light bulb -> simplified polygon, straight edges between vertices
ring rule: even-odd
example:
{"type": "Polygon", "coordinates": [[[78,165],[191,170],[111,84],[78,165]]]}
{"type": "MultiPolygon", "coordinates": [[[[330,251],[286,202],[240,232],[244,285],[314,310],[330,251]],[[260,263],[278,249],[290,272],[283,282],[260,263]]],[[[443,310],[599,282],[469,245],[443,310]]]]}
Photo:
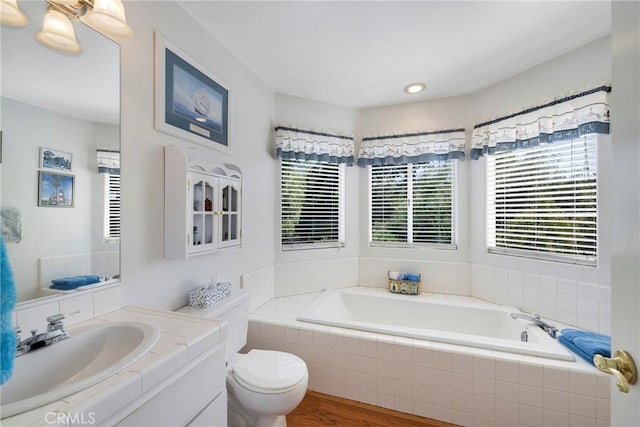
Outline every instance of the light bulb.
{"type": "Polygon", "coordinates": [[[404,91],[409,94],[414,94],[418,93],[422,91],[427,87],[424,83],[412,83],[404,87],[404,91]]]}

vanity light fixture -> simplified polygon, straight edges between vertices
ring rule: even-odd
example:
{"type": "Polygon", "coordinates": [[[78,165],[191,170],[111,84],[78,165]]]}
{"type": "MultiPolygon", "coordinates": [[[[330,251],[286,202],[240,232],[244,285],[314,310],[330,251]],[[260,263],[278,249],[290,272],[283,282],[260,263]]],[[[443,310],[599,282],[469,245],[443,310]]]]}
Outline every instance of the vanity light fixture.
{"type": "MultiPolygon", "coordinates": [[[[36,39],[48,47],[67,53],[76,54],[81,51],[80,46],[77,41],[71,19],[78,21],[79,20],[108,37],[114,38],[131,36],[132,32],[126,21],[124,6],[121,0],[45,0],[49,6],[47,14],[44,19],[42,30],[36,34],[36,39]]],[[[0,0],[0,16],[2,25],[23,26],[28,23],[28,19],[18,6],[16,0],[0,0]]]]}
{"type": "Polygon", "coordinates": [[[418,82],[414,83],[411,83],[404,87],[404,92],[408,94],[415,94],[423,91],[426,87],[427,86],[423,83],[418,82]]]}
{"type": "Polygon", "coordinates": [[[55,9],[50,7],[44,19],[42,30],[36,33],[36,39],[43,44],[49,47],[71,54],[76,54],[81,52],[80,46],[76,38],[74,28],[71,22],[65,14],[55,9]]]}
{"type": "Polygon", "coordinates": [[[28,23],[28,18],[24,13],[19,7],[16,0],[0,0],[0,23],[3,25],[18,27],[26,26],[28,23]]]}

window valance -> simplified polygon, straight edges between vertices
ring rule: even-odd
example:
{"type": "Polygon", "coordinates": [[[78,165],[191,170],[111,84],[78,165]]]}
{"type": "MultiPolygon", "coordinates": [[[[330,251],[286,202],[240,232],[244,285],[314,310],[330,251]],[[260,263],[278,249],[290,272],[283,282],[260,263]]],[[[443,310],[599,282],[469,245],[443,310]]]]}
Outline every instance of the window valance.
{"type": "Polygon", "coordinates": [[[275,127],[276,135],[276,153],[277,157],[284,159],[311,160],[335,164],[345,163],[352,166],[354,160],[354,149],[353,138],[349,136],[331,134],[326,132],[307,130],[281,126],[275,127]]]}
{"type": "Polygon", "coordinates": [[[115,150],[109,150],[97,149],[97,157],[98,173],[120,174],[120,152],[115,150]]]}
{"type": "Polygon", "coordinates": [[[454,159],[464,159],[465,141],[465,129],[446,130],[412,133],[396,135],[367,137],[363,138],[358,157],[358,166],[375,165],[398,165],[412,163],[421,163],[431,161],[440,161],[454,159]]]}
{"type": "Polygon", "coordinates": [[[609,134],[609,115],[608,94],[611,90],[611,86],[601,86],[513,114],[476,125],[473,130],[470,157],[476,159],[484,154],[490,154],[537,146],[537,145],[569,140],[581,136],[594,133],[603,134],[609,134]]]}

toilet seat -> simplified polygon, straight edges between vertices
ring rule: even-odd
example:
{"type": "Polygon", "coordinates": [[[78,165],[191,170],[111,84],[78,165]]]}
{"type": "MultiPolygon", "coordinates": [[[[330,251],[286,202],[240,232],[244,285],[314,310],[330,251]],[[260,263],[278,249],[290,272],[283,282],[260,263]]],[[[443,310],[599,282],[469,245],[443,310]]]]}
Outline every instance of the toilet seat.
{"type": "Polygon", "coordinates": [[[232,365],[232,377],[242,386],[247,389],[255,392],[268,394],[273,393],[284,393],[297,387],[300,383],[306,377],[307,371],[305,362],[297,356],[287,353],[278,351],[256,350],[252,350],[232,365]]]}

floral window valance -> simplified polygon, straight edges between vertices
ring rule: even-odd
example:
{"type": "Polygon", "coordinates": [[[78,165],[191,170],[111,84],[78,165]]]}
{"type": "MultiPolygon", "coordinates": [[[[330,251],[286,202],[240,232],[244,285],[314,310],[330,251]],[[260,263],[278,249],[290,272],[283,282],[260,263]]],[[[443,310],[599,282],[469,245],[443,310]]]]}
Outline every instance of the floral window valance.
{"type": "Polygon", "coordinates": [[[448,130],[423,132],[384,136],[375,136],[363,138],[358,157],[358,166],[377,165],[398,165],[412,163],[422,163],[430,161],[439,161],[453,159],[464,159],[465,141],[465,129],[453,129],[448,130]]]}
{"type": "Polygon", "coordinates": [[[609,134],[609,114],[608,95],[611,90],[611,86],[601,86],[516,113],[474,126],[470,155],[471,159],[477,159],[484,154],[490,154],[532,147],[543,144],[569,140],[581,136],[594,133],[609,134]]]}
{"type": "Polygon", "coordinates": [[[352,166],[354,160],[354,146],[352,137],[332,134],[324,132],[292,128],[290,127],[279,126],[275,128],[276,134],[276,153],[277,157],[285,159],[310,160],[336,164],[345,163],[352,166]]]}
{"type": "Polygon", "coordinates": [[[97,157],[98,173],[107,173],[116,175],[120,175],[120,152],[115,150],[106,150],[99,149],[97,152],[97,157]]]}

